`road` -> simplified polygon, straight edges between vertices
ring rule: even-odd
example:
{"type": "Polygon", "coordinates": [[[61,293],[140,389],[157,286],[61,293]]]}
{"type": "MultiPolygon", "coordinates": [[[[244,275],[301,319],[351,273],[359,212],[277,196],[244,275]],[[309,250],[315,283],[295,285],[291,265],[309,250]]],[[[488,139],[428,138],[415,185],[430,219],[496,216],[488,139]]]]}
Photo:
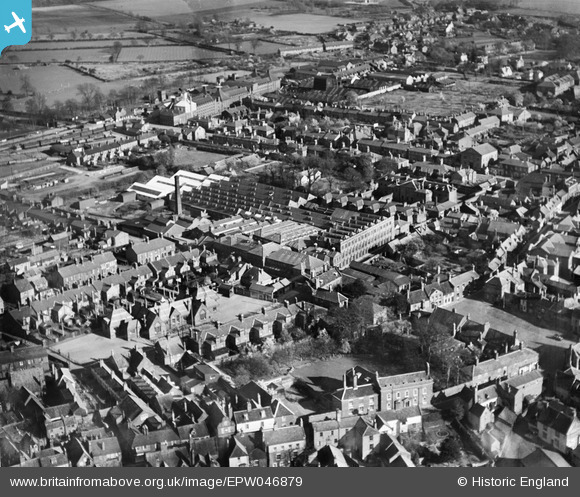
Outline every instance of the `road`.
{"type": "Polygon", "coordinates": [[[546,373],[551,374],[561,368],[564,362],[565,352],[576,340],[571,334],[549,327],[544,322],[540,323],[531,315],[515,315],[492,305],[478,298],[478,294],[457,303],[445,307],[449,309],[455,308],[457,312],[465,315],[469,314],[471,320],[482,323],[489,322],[491,327],[511,335],[517,329],[519,339],[523,341],[526,346],[540,352],[540,365],[546,373]],[[564,336],[563,341],[558,341],[553,338],[558,333],[564,336]]]}

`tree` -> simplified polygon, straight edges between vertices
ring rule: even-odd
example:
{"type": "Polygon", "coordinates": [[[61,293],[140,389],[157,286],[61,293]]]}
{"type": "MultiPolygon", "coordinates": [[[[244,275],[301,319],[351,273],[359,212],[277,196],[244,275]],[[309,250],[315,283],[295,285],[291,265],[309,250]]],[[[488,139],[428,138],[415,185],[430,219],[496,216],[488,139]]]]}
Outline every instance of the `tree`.
{"type": "Polygon", "coordinates": [[[347,92],[346,97],[345,96],[347,105],[354,107],[358,107],[359,105],[358,94],[353,90],[351,90],[347,92]]]}
{"type": "Polygon", "coordinates": [[[556,47],[558,56],[565,59],[574,60],[580,57],[580,40],[577,35],[565,34],[560,37],[557,42],[556,47]]]}
{"type": "Polygon", "coordinates": [[[343,286],[342,289],[343,293],[352,299],[356,299],[366,294],[368,290],[368,286],[363,280],[357,279],[353,282],[343,286]]]}
{"type": "Polygon", "coordinates": [[[440,454],[439,458],[441,463],[445,463],[455,461],[461,456],[461,445],[455,437],[449,436],[442,443],[440,447],[440,454]]]}
{"type": "Polygon", "coordinates": [[[26,112],[32,115],[41,116],[45,113],[47,109],[46,98],[44,95],[37,92],[33,94],[31,98],[27,100],[25,104],[26,112]]]}
{"type": "Polygon", "coordinates": [[[298,326],[293,325],[288,328],[288,331],[294,340],[297,341],[304,339],[307,335],[305,331],[305,330],[298,326]]]}
{"type": "Polygon", "coordinates": [[[451,66],[455,66],[455,55],[442,46],[438,45],[432,47],[429,53],[429,57],[435,62],[442,65],[451,66]]]}
{"type": "Polygon", "coordinates": [[[24,93],[27,98],[31,92],[32,94],[34,91],[29,75],[25,74],[20,75],[21,89],[24,93]]]}
{"type": "Polygon", "coordinates": [[[528,92],[523,95],[523,102],[522,100],[523,105],[527,107],[530,106],[534,105],[537,103],[537,99],[533,93],[528,92]]]}
{"type": "Polygon", "coordinates": [[[78,103],[76,100],[72,99],[67,99],[64,103],[64,108],[67,114],[72,118],[72,117],[76,117],[76,113],[78,112],[78,103]]]}
{"type": "Polygon", "coordinates": [[[259,46],[261,45],[261,41],[257,38],[254,38],[250,41],[253,53],[255,54],[258,47],[259,46]]]}
{"type": "Polygon", "coordinates": [[[424,242],[420,239],[416,239],[410,241],[406,244],[400,247],[399,251],[405,260],[409,259],[415,256],[418,252],[422,251],[424,247],[424,242]]]}
{"type": "Polygon", "coordinates": [[[445,417],[450,421],[460,421],[464,418],[465,414],[465,406],[461,400],[457,398],[455,398],[444,412],[445,417]]]}
{"type": "Polygon", "coordinates": [[[2,101],[2,110],[5,111],[9,112],[14,110],[14,106],[12,100],[8,97],[2,101]]]}
{"type": "Polygon", "coordinates": [[[117,61],[118,58],[122,50],[123,46],[123,44],[118,40],[116,40],[113,44],[112,48],[111,49],[111,57],[113,62],[117,61]]]}
{"type": "Polygon", "coordinates": [[[292,337],[288,330],[286,328],[282,328],[282,330],[281,330],[276,338],[279,343],[283,344],[292,341],[292,337]]]}
{"type": "Polygon", "coordinates": [[[524,99],[524,95],[520,92],[512,92],[514,93],[510,93],[507,97],[510,103],[511,104],[517,107],[521,107],[523,105],[524,99]]]}
{"type": "Polygon", "coordinates": [[[81,95],[81,101],[84,108],[87,111],[99,110],[103,104],[105,98],[103,94],[99,88],[95,84],[89,83],[83,83],[77,86],[78,93],[81,95]]]}
{"type": "Polygon", "coordinates": [[[344,340],[350,340],[356,338],[363,331],[364,325],[364,317],[357,304],[352,304],[348,307],[334,307],[330,309],[324,321],[329,335],[335,342],[340,343],[344,340]]]}

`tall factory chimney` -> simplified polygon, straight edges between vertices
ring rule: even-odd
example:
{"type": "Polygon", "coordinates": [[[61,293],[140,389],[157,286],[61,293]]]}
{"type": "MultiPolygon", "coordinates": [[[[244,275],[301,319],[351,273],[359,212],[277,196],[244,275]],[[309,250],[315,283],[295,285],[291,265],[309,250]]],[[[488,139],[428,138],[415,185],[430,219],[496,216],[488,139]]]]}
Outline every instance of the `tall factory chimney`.
{"type": "Polygon", "coordinates": [[[180,216],[182,213],[182,203],[180,187],[180,176],[176,175],[174,179],[175,183],[175,207],[177,216],[180,216]]]}

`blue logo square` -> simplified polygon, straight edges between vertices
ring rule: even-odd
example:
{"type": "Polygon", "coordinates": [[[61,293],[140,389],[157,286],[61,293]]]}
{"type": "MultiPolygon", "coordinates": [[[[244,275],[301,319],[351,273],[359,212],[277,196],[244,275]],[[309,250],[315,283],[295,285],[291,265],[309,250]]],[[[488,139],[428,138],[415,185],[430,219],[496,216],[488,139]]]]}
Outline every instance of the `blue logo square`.
{"type": "Polygon", "coordinates": [[[32,0],[0,0],[0,51],[9,46],[14,45],[25,45],[31,40],[32,28],[32,0]]]}

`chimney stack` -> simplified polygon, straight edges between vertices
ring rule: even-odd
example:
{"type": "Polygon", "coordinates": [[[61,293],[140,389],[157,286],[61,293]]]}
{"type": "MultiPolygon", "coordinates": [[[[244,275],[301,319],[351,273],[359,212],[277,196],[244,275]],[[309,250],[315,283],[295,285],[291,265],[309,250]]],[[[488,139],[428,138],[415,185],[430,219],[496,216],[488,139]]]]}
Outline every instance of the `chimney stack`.
{"type": "Polygon", "coordinates": [[[180,187],[180,176],[176,175],[174,180],[175,182],[175,211],[178,217],[182,214],[182,203],[180,187]]]}

